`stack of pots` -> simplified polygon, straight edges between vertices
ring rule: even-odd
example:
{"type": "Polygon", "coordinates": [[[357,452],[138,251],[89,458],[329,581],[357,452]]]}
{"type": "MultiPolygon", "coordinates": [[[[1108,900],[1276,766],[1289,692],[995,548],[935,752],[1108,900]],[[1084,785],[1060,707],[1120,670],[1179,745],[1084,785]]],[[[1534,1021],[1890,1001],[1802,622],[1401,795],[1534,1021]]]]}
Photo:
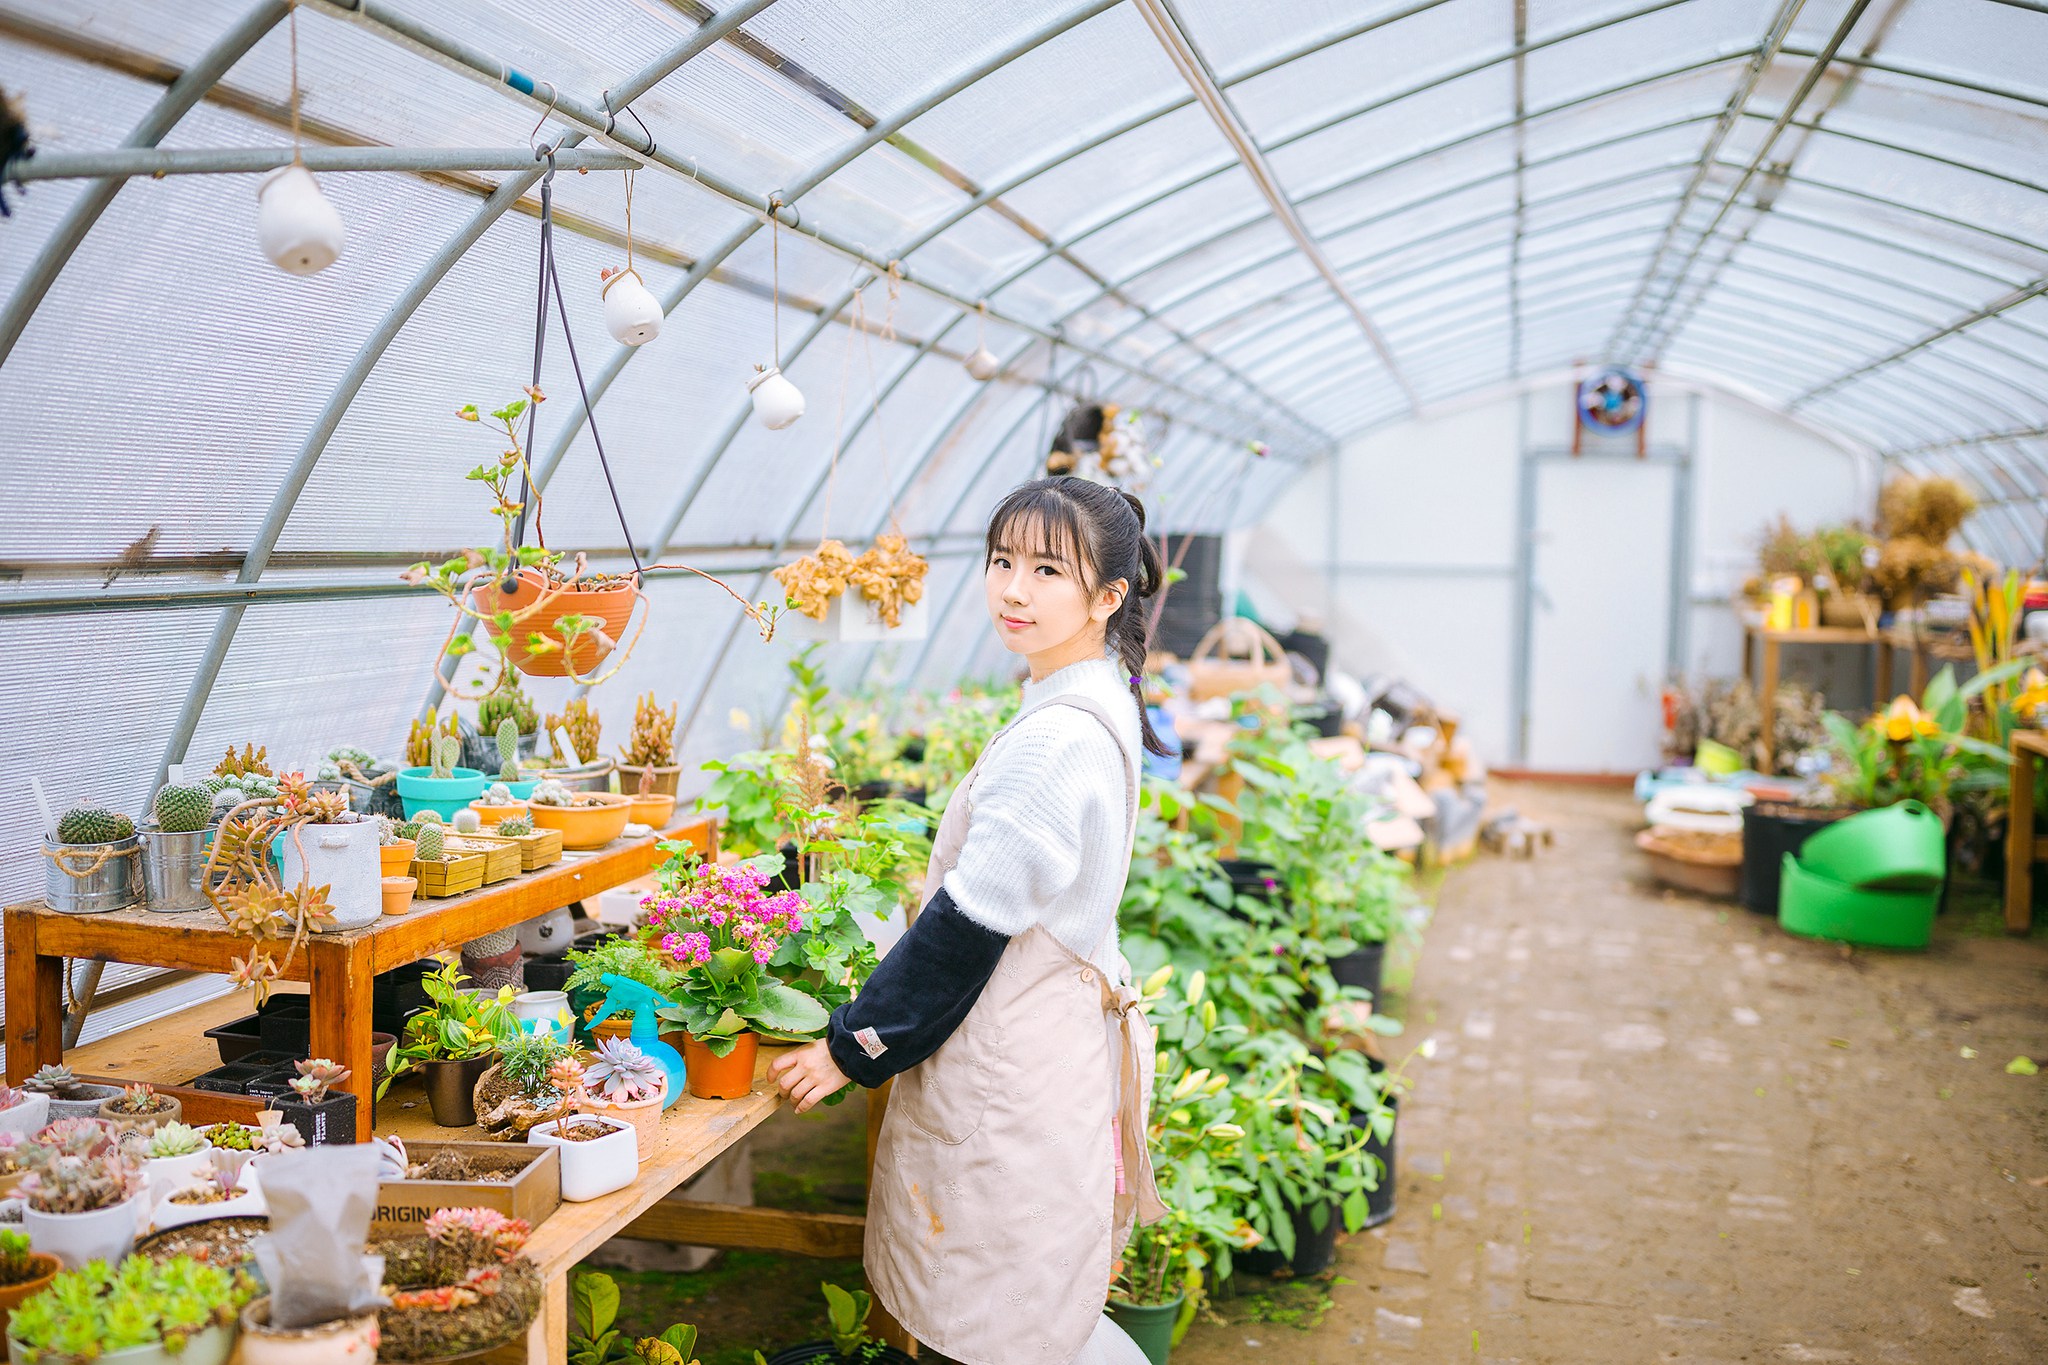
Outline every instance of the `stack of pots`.
{"type": "Polygon", "coordinates": [[[1918,949],[1927,946],[1946,871],[1946,831],[1942,820],[1924,804],[1910,800],[1844,818],[1810,835],[1797,853],[1786,853],[1782,858],[1779,915],[1780,926],[1793,934],[1869,946],[1918,949]]]}

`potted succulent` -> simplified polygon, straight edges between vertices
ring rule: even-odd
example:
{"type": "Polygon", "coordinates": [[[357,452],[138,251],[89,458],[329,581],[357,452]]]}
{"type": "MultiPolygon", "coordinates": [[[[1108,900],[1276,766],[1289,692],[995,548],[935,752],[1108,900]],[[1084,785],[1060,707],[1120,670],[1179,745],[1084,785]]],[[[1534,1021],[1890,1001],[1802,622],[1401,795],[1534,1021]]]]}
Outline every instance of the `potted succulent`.
{"type": "Polygon", "coordinates": [[[590,706],[587,698],[578,696],[566,703],[562,712],[548,715],[545,722],[554,756],[554,764],[544,769],[544,776],[556,779],[575,791],[607,791],[614,763],[600,754],[602,727],[600,718],[590,706]],[[566,753],[561,744],[566,739],[566,753]]]}
{"type": "Polygon", "coordinates": [[[213,793],[203,786],[165,785],[154,797],[151,810],[154,822],[137,831],[141,851],[142,873],[150,909],[167,913],[207,908],[202,874],[206,864],[206,847],[212,836],[213,793]]]}
{"type": "Polygon", "coordinates": [[[379,1360],[404,1365],[478,1354],[522,1337],[540,1307],[543,1285],[535,1265],[520,1252],[531,1232],[526,1222],[483,1208],[443,1208],[426,1220],[424,1237],[385,1240],[376,1247],[385,1255],[385,1294],[390,1303],[380,1314],[379,1360]]]}
{"type": "Polygon", "coordinates": [[[928,607],[924,602],[928,562],[909,548],[906,537],[893,532],[879,535],[869,549],[856,557],[840,540],[822,539],[816,551],[773,571],[784,590],[788,609],[816,625],[795,622],[802,638],[842,641],[922,639],[928,628],[928,607]]]}
{"type": "Polygon", "coordinates": [[[274,1098],[273,1110],[298,1131],[308,1146],[355,1142],[357,1095],[336,1088],[351,1077],[351,1071],[326,1058],[296,1060],[290,1094],[274,1098]]]}
{"type": "Polygon", "coordinates": [[[400,833],[398,822],[385,817],[378,817],[380,870],[384,877],[405,876],[416,853],[416,841],[400,833]]]}
{"type": "Polygon", "coordinates": [[[54,1122],[21,1150],[20,1158],[30,1171],[18,1188],[24,1201],[23,1224],[37,1250],[55,1255],[69,1269],[95,1259],[116,1262],[130,1250],[141,1225],[137,1202],[146,1194],[141,1168],[118,1147],[112,1127],[94,1119],[65,1119],[54,1122]]]}
{"type": "Polygon", "coordinates": [[[267,1210],[254,1173],[245,1163],[237,1163],[224,1152],[216,1162],[209,1153],[208,1164],[169,1192],[156,1206],[152,1215],[154,1228],[161,1230],[216,1218],[263,1215],[267,1210]]]}
{"type": "Polygon", "coordinates": [[[628,746],[620,756],[617,767],[621,780],[621,790],[637,797],[666,796],[672,798],[677,795],[681,768],[676,762],[674,734],[679,708],[674,704],[664,710],[658,704],[653,693],[649,692],[637,701],[633,730],[628,746]]]}
{"type": "Polygon", "coordinates": [[[465,751],[473,766],[489,771],[513,770],[504,780],[519,781],[523,760],[531,760],[539,735],[541,713],[521,687],[516,673],[508,670],[502,673],[499,688],[480,699],[477,709],[476,736],[466,741],[465,751]],[[506,726],[509,721],[511,727],[508,740],[506,726]]]}
{"type": "Polygon", "coordinates": [[[649,924],[661,930],[660,947],[681,969],[672,992],[678,1003],[657,1010],[659,1018],[680,1024],[687,1033],[684,1052],[690,1094],[702,1098],[740,1098],[750,1091],[760,1034],[798,1040],[825,1028],[829,1016],[818,1000],[771,975],[766,966],[784,939],[803,930],[808,905],[792,890],[765,896],[768,873],[755,863],[731,865],[705,864],[676,894],[658,897],[650,909],[649,924]]]}
{"type": "Polygon", "coordinates": [[[459,766],[460,739],[450,734],[436,734],[429,743],[429,761],[426,765],[406,768],[398,774],[397,786],[408,820],[430,812],[445,820],[484,790],[487,778],[481,770],[459,766]]]}
{"type": "Polygon", "coordinates": [[[480,1075],[474,1087],[473,1104],[479,1125],[490,1136],[516,1139],[541,1122],[560,1118],[573,1110],[582,1090],[583,1076],[574,1045],[552,1029],[533,1032],[516,1031],[500,1041],[498,1060],[480,1075]]]}
{"type": "Polygon", "coordinates": [[[377,819],[354,812],[341,790],[314,790],[303,773],[293,771],[278,777],[279,801],[285,823],[276,834],[284,884],[324,886],[334,929],[358,928],[374,922],[381,913],[381,827],[377,819]]]}
{"type": "Polygon", "coordinates": [[[583,1068],[584,1108],[589,1112],[615,1118],[632,1126],[636,1134],[639,1160],[652,1158],[667,1097],[667,1074],[664,1068],[629,1039],[603,1038],[596,1043],[596,1058],[583,1068]]]}
{"type": "Polygon", "coordinates": [[[101,807],[81,805],[67,811],[44,841],[46,904],[55,912],[76,914],[99,913],[126,908],[144,899],[143,880],[137,868],[140,846],[132,819],[101,807]]]}
{"type": "Polygon", "coordinates": [[[176,1097],[160,1095],[147,1082],[125,1086],[119,1094],[102,1102],[98,1116],[117,1129],[152,1134],[163,1124],[179,1121],[182,1117],[182,1104],[176,1097]]]}
{"type": "Polygon", "coordinates": [[[640,1159],[633,1125],[600,1115],[574,1114],[535,1125],[527,1134],[528,1143],[560,1147],[562,1199],[573,1202],[588,1201],[631,1185],[636,1177],[640,1159]]]}
{"type": "Polygon", "coordinates": [[[27,1088],[25,1082],[23,1088],[15,1088],[0,1084],[0,1134],[11,1133],[24,1137],[34,1133],[49,1122],[51,1098],[49,1094],[27,1088]]]}
{"type": "Polygon", "coordinates": [[[424,1075],[435,1123],[449,1127],[465,1127],[477,1121],[473,1099],[475,1082],[490,1065],[502,1041],[518,1029],[508,1009],[512,993],[508,988],[495,997],[481,998],[463,991],[460,984],[468,979],[453,962],[420,979],[430,1004],[407,1019],[386,1077],[376,1092],[381,1099],[393,1080],[416,1070],[424,1075]]]}
{"type": "Polygon", "coordinates": [[[861,1290],[849,1291],[825,1281],[820,1287],[826,1299],[830,1339],[787,1348],[766,1359],[766,1365],[809,1365],[813,1362],[859,1362],[863,1365],[909,1365],[913,1358],[898,1349],[872,1339],[865,1324],[872,1307],[871,1295],[861,1290]]]}
{"type": "Polygon", "coordinates": [[[41,1068],[23,1083],[24,1090],[48,1096],[48,1116],[51,1121],[68,1118],[97,1118],[104,1102],[123,1093],[121,1086],[87,1083],[76,1078],[67,1065],[51,1064],[41,1068]]]}
{"type": "Polygon", "coordinates": [[[467,809],[485,825],[496,825],[507,819],[527,815],[528,805],[526,798],[538,783],[537,779],[533,782],[517,784],[525,789],[523,793],[516,794],[511,783],[500,781],[491,783],[478,798],[470,802],[467,809]]]}
{"type": "MultiPolygon", "coordinates": [[[[228,928],[249,939],[250,952],[234,961],[228,979],[233,986],[253,986],[259,1007],[267,1001],[270,985],[282,977],[309,934],[338,927],[328,883],[316,883],[304,872],[313,865],[307,856],[307,827],[359,822],[339,792],[314,792],[300,773],[276,779],[272,796],[257,795],[234,801],[222,814],[206,869],[207,895],[228,928]],[[286,858],[303,872],[297,879],[283,876],[273,858],[282,843],[286,858]]],[[[356,871],[365,881],[373,910],[382,913],[376,863],[368,859],[377,839],[375,823],[363,823],[365,834],[347,836],[356,871]]],[[[359,893],[352,892],[351,910],[360,912],[359,893]]]]}
{"type": "Polygon", "coordinates": [[[32,1251],[29,1237],[18,1229],[0,1227],[0,1335],[8,1335],[13,1310],[26,1300],[47,1288],[62,1268],[54,1255],[32,1251]]]}
{"type": "Polygon", "coordinates": [[[93,1360],[118,1365],[225,1365],[234,1344],[236,1315],[255,1291],[248,1275],[177,1255],[162,1260],[137,1255],[116,1267],[98,1262],[58,1274],[44,1292],[19,1305],[8,1324],[9,1355],[16,1365],[80,1365],[93,1360]]]}
{"type": "Polygon", "coordinates": [[[212,1142],[198,1130],[180,1122],[172,1121],[159,1126],[143,1146],[143,1173],[153,1195],[160,1195],[183,1184],[211,1162],[212,1142]]]}
{"type": "Polygon", "coordinates": [[[632,797],[606,792],[576,792],[552,777],[539,781],[529,799],[529,817],[537,827],[559,830],[565,848],[578,850],[598,848],[618,838],[631,818],[632,797]]]}

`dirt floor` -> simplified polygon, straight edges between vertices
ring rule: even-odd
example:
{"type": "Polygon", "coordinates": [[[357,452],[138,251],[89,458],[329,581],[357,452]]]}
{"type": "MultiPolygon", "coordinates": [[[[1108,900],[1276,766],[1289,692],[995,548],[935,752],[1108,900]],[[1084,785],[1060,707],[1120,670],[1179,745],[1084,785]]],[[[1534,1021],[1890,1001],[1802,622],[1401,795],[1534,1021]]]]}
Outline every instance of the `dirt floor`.
{"type": "MultiPolygon", "coordinates": [[[[1347,1240],[1332,1275],[1307,1283],[1261,1282],[1220,1298],[1174,1353],[1176,1365],[1345,1362],[1925,1362],[2048,1361],[2048,1077],[2007,1073],[2016,1056],[2048,1062],[2048,926],[2025,941],[2003,936],[1992,891],[1965,890],[1927,954],[1886,954],[1801,942],[1736,906],[1658,890],[1629,841],[1637,808],[1622,792],[1503,786],[1495,798],[1554,825],[1558,843],[1529,863],[1483,856],[1446,877],[1407,990],[1398,969],[1388,1004],[1410,1024],[1405,1043],[1438,1040],[1399,1121],[1398,1212],[1389,1225],[1347,1240]]],[[[704,1329],[704,1365],[743,1365],[753,1350],[821,1336],[820,1278],[855,1287],[859,1267],[730,1253],[703,1275],[622,1277],[634,1330],[693,1320],[704,1329]]],[[[755,1157],[762,1203],[858,1211],[861,1110],[851,1106],[768,1126],[755,1157]]]]}

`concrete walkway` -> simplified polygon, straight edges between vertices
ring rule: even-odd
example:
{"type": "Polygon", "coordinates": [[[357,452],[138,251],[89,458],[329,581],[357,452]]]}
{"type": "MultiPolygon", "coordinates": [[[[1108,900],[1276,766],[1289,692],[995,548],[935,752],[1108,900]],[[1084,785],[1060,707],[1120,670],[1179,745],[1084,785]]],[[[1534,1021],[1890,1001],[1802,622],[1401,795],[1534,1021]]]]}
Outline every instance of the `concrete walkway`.
{"type": "Polygon", "coordinates": [[[2048,1078],[2006,1074],[2016,1054],[2048,1062],[2048,943],[1982,935],[1984,920],[1946,916],[1928,955],[1890,955],[1801,942],[1738,907],[1658,891],[1631,843],[1636,807],[1619,792],[1523,786],[1497,796],[1557,827],[1557,844],[1530,863],[1486,857],[1449,875],[1406,1008],[1410,1041],[1440,1041],[1400,1119],[1397,1217],[1345,1244],[1320,1326],[1202,1322],[1174,1358],[1181,1365],[1266,1359],[1307,1364],[1387,1360],[1566,1362],[2048,1362],[2048,1078]]]}

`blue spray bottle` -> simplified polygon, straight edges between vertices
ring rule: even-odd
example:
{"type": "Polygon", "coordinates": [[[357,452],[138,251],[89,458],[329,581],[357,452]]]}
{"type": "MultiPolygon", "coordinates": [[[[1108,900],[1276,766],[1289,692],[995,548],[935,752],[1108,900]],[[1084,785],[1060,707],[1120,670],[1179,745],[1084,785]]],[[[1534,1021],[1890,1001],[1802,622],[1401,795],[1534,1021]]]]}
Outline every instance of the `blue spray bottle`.
{"type": "Polygon", "coordinates": [[[656,1009],[674,1004],[658,992],[642,983],[607,972],[600,980],[607,989],[605,1000],[590,1022],[594,1024],[623,1009],[632,1010],[631,1041],[664,1069],[667,1077],[667,1096],[662,1109],[672,1107],[685,1093],[685,1062],[674,1047],[660,1040],[656,1009]]]}

